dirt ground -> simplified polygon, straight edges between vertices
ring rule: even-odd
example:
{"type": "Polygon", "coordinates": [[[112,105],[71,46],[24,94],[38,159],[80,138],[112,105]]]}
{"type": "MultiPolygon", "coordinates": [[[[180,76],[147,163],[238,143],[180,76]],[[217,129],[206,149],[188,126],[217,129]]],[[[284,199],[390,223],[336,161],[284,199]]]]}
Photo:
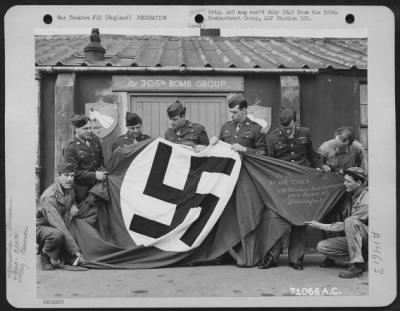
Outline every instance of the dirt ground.
{"type": "Polygon", "coordinates": [[[234,265],[221,265],[165,268],[138,270],[91,270],[80,272],[74,272],[61,270],[47,271],[41,271],[38,263],[37,293],[39,298],[46,299],[92,298],[96,297],[109,298],[154,298],[165,297],[172,298],[195,297],[216,297],[227,298],[242,297],[248,299],[259,297],[278,297],[302,295],[307,296],[313,295],[332,296],[359,296],[368,295],[369,285],[368,271],[360,277],[352,279],[343,279],[338,277],[338,273],[344,270],[343,266],[328,268],[320,268],[319,263],[323,261],[323,256],[316,254],[306,255],[303,271],[297,271],[288,266],[287,255],[282,255],[280,263],[278,267],[266,270],[261,270],[256,267],[250,268],[240,268],[234,265]]]}

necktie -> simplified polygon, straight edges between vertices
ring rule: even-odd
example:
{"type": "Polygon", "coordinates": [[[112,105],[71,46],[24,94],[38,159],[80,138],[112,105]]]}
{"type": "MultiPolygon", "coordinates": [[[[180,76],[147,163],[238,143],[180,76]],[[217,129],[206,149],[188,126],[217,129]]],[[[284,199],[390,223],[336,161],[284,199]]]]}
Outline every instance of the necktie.
{"type": "Polygon", "coordinates": [[[241,126],[239,122],[236,127],[236,131],[239,131],[241,126]]]}

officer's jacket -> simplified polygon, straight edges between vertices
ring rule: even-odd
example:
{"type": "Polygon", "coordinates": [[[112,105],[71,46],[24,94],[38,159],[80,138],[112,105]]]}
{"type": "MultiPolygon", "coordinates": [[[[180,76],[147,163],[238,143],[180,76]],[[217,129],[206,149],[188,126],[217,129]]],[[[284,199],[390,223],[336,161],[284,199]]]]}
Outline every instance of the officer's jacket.
{"type": "MultiPolygon", "coordinates": [[[[64,242],[63,244],[69,254],[76,254],[79,250],[79,248],[73,237],[67,227],[70,210],[75,201],[74,189],[67,191],[63,191],[60,185],[56,182],[44,191],[40,198],[37,206],[36,219],[36,226],[48,226],[59,229],[64,235],[64,242]]],[[[38,241],[40,245],[43,241],[38,241]]]]}
{"type": "Polygon", "coordinates": [[[314,151],[312,144],[310,131],[308,128],[296,126],[293,138],[286,136],[280,128],[276,129],[266,137],[267,149],[267,155],[276,158],[305,166],[316,168],[321,167],[321,162],[319,154],[314,151]]]}
{"type": "Polygon", "coordinates": [[[195,123],[189,122],[187,119],[184,126],[178,129],[171,128],[167,129],[165,135],[165,139],[174,143],[177,143],[187,145],[194,147],[196,145],[203,145],[207,146],[209,143],[209,139],[205,129],[202,125],[195,123]]]}
{"type": "Polygon", "coordinates": [[[65,162],[74,163],[76,167],[75,176],[75,183],[77,184],[86,185],[90,186],[95,184],[97,180],[95,172],[101,167],[104,166],[104,162],[102,150],[100,142],[98,138],[93,135],[90,143],[90,147],[76,137],[65,146],[63,153],[65,162]]]}
{"type": "MultiPolygon", "coordinates": [[[[135,143],[135,141],[134,137],[133,137],[127,133],[126,134],[119,136],[119,137],[114,143],[112,146],[112,151],[114,151],[117,147],[121,147],[130,145],[135,143]]],[[[151,137],[149,136],[144,134],[140,134],[136,139],[137,142],[148,139],[151,137]]]]}
{"type": "Polygon", "coordinates": [[[247,148],[247,152],[265,155],[265,135],[261,131],[262,128],[259,124],[247,118],[240,123],[240,127],[237,131],[237,125],[233,121],[229,121],[222,126],[219,138],[221,140],[228,143],[233,144],[237,143],[247,148]]]}

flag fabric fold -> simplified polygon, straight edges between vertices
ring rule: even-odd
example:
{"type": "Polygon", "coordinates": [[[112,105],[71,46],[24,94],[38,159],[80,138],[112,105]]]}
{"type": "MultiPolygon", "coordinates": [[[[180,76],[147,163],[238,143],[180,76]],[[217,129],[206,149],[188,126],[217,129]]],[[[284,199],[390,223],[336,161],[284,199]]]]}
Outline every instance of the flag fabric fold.
{"type": "Polygon", "coordinates": [[[304,225],[304,221],[321,220],[344,193],[342,177],[267,157],[246,154],[240,155],[232,150],[230,145],[221,142],[198,153],[160,138],[143,141],[137,144],[119,148],[114,151],[107,166],[109,172],[107,186],[97,184],[90,192],[97,197],[96,204],[81,211],[71,224],[71,230],[86,259],[88,267],[108,269],[114,268],[127,269],[190,265],[206,261],[210,261],[227,252],[233,256],[239,266],[251,266],[257,264],[273,244],[280,232],[291,225],[304,225]],[[92,214],[98,215],[95,223],[92,214]]]}

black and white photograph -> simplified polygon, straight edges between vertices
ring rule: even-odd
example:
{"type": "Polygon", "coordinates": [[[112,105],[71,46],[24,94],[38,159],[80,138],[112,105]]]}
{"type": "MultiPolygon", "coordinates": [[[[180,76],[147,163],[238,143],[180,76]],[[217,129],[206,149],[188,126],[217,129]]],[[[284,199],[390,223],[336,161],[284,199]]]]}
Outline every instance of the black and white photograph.
{"type": "Polygon", "coordinates": [[[6,74],[6,253],[7,297],[12,306],[41,308],[78,307],[205,307],[382,306],[390,304],[396,296],[396,248],[394,72],[394,18],[388,8],[324,6],[248,6],[235,6],[83,7],[61,6],[12,8],[5,20],[6,74]],[[30,142],[21,150],[14,137],[23,123],[30,142]],[[16,27],[12,17],[25,12],[28,16],[26,30],[16,27]],[[383,24],[373,24],[370,16],[379,16],[383,24]]]}

